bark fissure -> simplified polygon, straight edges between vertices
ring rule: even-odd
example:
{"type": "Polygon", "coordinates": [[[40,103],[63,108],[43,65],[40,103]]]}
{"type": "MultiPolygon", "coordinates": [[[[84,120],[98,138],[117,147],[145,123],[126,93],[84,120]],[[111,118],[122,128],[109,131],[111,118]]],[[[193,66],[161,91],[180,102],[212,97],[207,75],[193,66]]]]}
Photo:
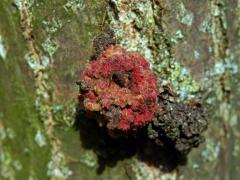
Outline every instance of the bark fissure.
{"type": "MultiPolygon", "coordinates": [[[[230,126],[229,122],[233,114],[236,114],[235,110],[231,108],[231,100],[233,93],[231,93],[231,86],[229,86],[229,83],[232,82],[232,75],[234,74],[231,68],[225,68],[224,72],[213,78],[217,81],[211,80],[214,82],[213,86],[213,90],[216,95],[217,101],[220,107],[216,107],[218,116],[222,123],[222,128],[220,132],[221,150],[220,152],[221,156],[221,162],[225,164],[226,163],[232,160],[231,150],[229,148],[234,146],[234,142],[230,138],[233,132],[230,126]]],[[[226,11],[227,3],[223,0],[215,0],[211,2],[211,15],[212,21],[211,36],[213,48],[213,54],[215,65],[228,66],[226,65],[234,62],[230,55],[229,41],[227,32],[228,26],[226,16],[226,11]]],[[[227,179],[230,179],[231,175],[228,168],[218,164],[217,168],[220,174],[227,179]]]]}
{"type": "Polygon", "coordinates": [[[22,32],[23,36],[26,41],[28,51],[29,51],[26,57],[27,62],[32,70],[34,75],[35,86],[36,92],[36,100],[35,104],[39,117],[39,119],[43,122],[48,140],[51,146],[51,160],[48,164],[48,175],[52,179],[56,179],[60,178],[65,180],[71,173],[65,163],[65,157],[60,148],[61,144],[60,140],[54,135],[54,117],[52,107],[54,95],[54,91],[51,88],[49,76],[48,72],[49,72],[53,63],[52,58],[51,60],[41,52],[40,48],[38,48],[35,42],[34,36],[33,34],[32,15],[30,11],[30,6],[28,0],[23,0],[21,5],[20,12],[20,17],[22,32]]]}

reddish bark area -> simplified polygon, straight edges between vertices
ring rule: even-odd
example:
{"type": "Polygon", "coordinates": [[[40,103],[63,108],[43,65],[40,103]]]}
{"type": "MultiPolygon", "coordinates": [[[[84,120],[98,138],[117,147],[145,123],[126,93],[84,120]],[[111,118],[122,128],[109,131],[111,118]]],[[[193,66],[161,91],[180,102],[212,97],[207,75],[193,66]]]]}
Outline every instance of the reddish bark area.
{"type": "Polygon", "coordinates": [[[110,131],[118,130],[127,132],[136,130],[151,122],[157,109],[157,99],[158,93],[157,80],[156,78],[150,69],[147,61],[139,54],[132,52],[128,52],[119,46],[109,46],[97,60],[89,63],[80,77],[80,91],[79,100],[83,105],[85,110],[92,112],[98,112],[103,115],[103,119],[98,121],[100,125],[106,125],[110,131]]]}

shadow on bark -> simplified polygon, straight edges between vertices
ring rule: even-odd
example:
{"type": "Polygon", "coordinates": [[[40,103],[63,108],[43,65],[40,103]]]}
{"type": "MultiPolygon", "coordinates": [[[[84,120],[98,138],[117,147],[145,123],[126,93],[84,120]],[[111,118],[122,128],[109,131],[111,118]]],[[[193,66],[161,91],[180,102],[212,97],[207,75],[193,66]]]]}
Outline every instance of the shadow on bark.
{"type": "Polygon", "coordinates": [[[164,172],[170,172],[175,169],[179,165],[185,165],[187,161],[186,155],[181,153],[175,149],[173,145],[169,143],[167,139],[162,139],[163,143],[158,145],[152,140],[147,137],[147,129],[142,129],[139,133],[137,137],[132,136],[113,138],[108,135],[107,129],[103,127],[99,127],[98,123],[93,119],[86,117],[85,113],[77,108],[75,119],[74,128],[79,132],[80,138],[83,148],[88,149],[94,150],[97,155],[98,159],[98,166],[97,173],[102,174],[106,167],[113,167],[117,165],[117,162],[126,159],[128,159],[134,156],[151,166],[155,166],[164,172]]]}

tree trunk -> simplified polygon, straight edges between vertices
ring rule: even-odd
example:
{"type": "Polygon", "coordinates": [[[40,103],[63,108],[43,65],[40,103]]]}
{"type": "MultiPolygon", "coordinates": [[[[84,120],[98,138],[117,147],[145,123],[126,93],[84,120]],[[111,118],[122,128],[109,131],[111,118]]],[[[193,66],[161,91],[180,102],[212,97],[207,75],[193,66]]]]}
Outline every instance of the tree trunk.
{"type": "MultiPolygon", "coordinates": [[[[0,0],[0,179],[129,179],[237,179],[240,175],[240,151],[239,114],[240,104],[238,100],[240,93],[238,88],[240,79],[238,70],[240,50],[240,0],[209,0],[203,1],[183,0],[53,0],[0,0]],[[205,133],[206,141],[198,148],[192,150],[188,157],[187,164],[179,165],[169,172],[163,171],[164,167],[155,167],[141,160],[136,155],[109,162],[100,162],[98,156],[99,152],[92,148],[87,147],[83,139],[94,144],[99,138],[92,136],[92,131],[80,132],[73,128],[76,110],[76,99],[78,92],[78,88],[75,84],[81,72],[93,53],[92,41],[97,34],[101,32],[107,23],[113,29],[120,45],[130,51],[136,51],[148,59],[154,72],[162,81],[171,85],[182,101],[187,101],[193,99],[200,99],[208,112],[209,127],[205,133]]],[[[170,152],[166,156],[172,157],[170,152]]]]}

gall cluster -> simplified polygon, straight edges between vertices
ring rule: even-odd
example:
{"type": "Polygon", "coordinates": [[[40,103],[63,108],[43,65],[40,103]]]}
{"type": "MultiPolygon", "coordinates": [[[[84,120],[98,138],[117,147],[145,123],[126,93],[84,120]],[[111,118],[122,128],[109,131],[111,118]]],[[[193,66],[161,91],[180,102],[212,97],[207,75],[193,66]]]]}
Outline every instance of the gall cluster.
{"type": "Polygon", "coordinates": [[[137,53],[127,51],[116,44],[114,33],[110,31],[102,34],[94,39],[93,45],[95,49],[95,59],[89,62],[82,73],[78,82],[79,88],[79,93],[78,97],[80,110],[84,112],[85,120],[88,121],[93,119],[97,121],[98,125],[107,129],[108,133],[111,137],[116,137],[130,135],[136,136],[141,133],[145,135],[150,139],[154,141],[159,145],[164,144],[173,147],[178,151],[185,154],[189,152],[192,147],[196,147],[205,140],[201,133],[206,130],[208,124],[206,115],[200,103],[194,101],[187,103],[183,103],[179,101],[175,93],[171,90],[170,86],[162,86],[158,85],[156,76],[152,72],[146,59],[137,53]]]}

